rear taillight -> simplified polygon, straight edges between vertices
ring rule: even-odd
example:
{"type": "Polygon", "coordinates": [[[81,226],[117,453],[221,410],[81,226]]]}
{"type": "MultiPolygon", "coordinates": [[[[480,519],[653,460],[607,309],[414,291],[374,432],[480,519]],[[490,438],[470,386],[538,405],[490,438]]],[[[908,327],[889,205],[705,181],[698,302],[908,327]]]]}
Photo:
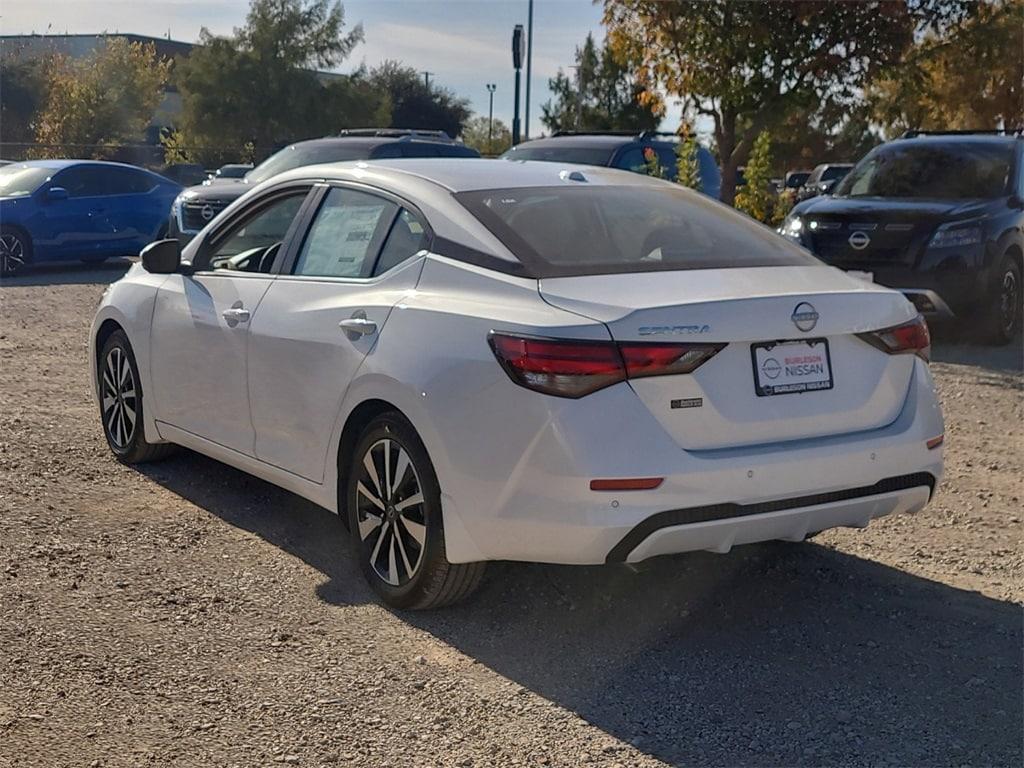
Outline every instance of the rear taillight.
{"type": "Polygon", "coordinates": [[[913,321],[897,326],[867,333],[857,334],[861,339],[881,350],[890,354],[915,354],[921,357],[926,361],[930,359],[930,335],[926,322],[922,316],[918,315],[913,321]]]}
{"type": "Polygon", "coordinates": [[[676,344],[618,343],[610,341],[591,341],[538,338],[491,333],[489,341],[499,363],[514,382],[530,389],[556,396],[578,398],[629,378],[690,373],[726,346],[717,344],[676,344]]]}

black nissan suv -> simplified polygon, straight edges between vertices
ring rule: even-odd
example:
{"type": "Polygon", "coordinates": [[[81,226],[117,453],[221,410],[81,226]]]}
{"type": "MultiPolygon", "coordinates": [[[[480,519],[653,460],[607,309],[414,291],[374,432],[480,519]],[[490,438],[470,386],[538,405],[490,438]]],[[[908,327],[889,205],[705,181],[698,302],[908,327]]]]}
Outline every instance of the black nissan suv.
{"type": "Polygon", "coordinates": [[[295,143],[282,149],[251,170],[241,179],[213,184],[204,184],[190,187],[183,191],[173,203],[168,224],[168,237],[179,239],[183,246],[219,213],[255,185],[285,171],[307,165],[355,160],[435,157],[476,158],[480,156],[477,151],[453,140],[442,131],[403,129],[357,129],[344,131],[338,135],[295,143]]]}
{"type": "Polygon", "coordinates": [[[927,318],[955,321],[990,342],[1008,344],[1020,329],[1022,310],[1021,274],[1024,249],[1024,137],[1001,132],[941,133],[908,132],[903,138],[883,144],[866,155],[836,187],[833,194],[798,203],[778,231],[803,245],[827,263],[902,291],[927,318]]]}

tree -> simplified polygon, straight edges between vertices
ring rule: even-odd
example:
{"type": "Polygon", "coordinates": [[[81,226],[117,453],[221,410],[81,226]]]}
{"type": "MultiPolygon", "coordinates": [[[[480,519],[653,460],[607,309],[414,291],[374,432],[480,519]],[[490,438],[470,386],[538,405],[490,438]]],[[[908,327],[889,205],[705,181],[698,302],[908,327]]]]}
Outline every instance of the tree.
{"type": "Polygon", "coordinates": [[[442,130],[452,137],[460,135],[471,114],[468,100],[457,96],[447,89],[434,86],[428,87],[416,70],[393,60],[387,60],[369,73],[369,81],[375,89],[386,94],[391,101],[391,116],[390,127],[432,130],[442,130]]]}
{"type": "Polygon", "coordinates": [[[170,66],[170,61],[158,59],[154,45],[129,42],[126,38],[110,37],[103,48],[76,63],[64,57],[52,57],[46,72],[45,103],[36,120],[36,141],[47,146],[37,150],[41,156],[67,156],[66,145],[94,145],[93,157],[103,157],[107,151],[126,142],[140,139],[162,98],[170,66]]]}
{"type": "Polygon", "coordinates": [[[756,139],[744,172],[745,182],[738,189],[735,196],[735,207],[745,212],[753,218],[767,224],[773,224],[776,195],[772,192],[771,181],[772,159],[770,134],[765,130],[756,139]]]}
{"type": "Polygon", "coordinates": [[[550,131],[569,130],[654,130],[660,121],[650,106],[640,104],[642,90],[631,74],[628,67],[617,60],[606,43],[600,51],[589,33],[582,48],[577,47],[575,53],[575,73],[571,78],[560,69],[555,78],[549,79],[549,87],[555,97],[542,106],[542,122],[550,131]]]}
{"type": "Polygon", "coordinates": [[[44,59],[18,60],[17,56],[5,55],[0,57],[0,70],[2,70],[2,84],[0,84],[0,140],[7,144],[16,143],[22,144],[34,142],[35,137],[35,123],[39,112],[44,102],[46,83],[46,70],[51,66],[48,58],[44,59]]]}
{"type": "Polygon", "coordinates": [[[611,49],[617,57],[630,63],[643,89],[643,102],[663,113],[665,95],[680,98],[691,113],[711,117],[722,171],[722,200],[733,202],[737,170],[762,130],[778,127],[792,112],[829,101],[848,104],[857,102],[860,87],[881,67],[897,62],[920,31],[959,18],[975,6],[951,0],[879,0],[875,2],[836,2],[825,0],[740,2],[736,0],[604,0],[604,17],[611,49]]]}
{"type": "Polygon", "coordinates": [[[312,68],[338,66],[363,38],[360,25],[345,33],[342,5],[327,0],[252,0],[246,23],[230,37],[216,37],[204,28],[199,45],[187,59],[177,62],[175,79],[183,99],[180,144],[205,149],[207,157],[233,153],[252,142],[263,154],[282,144],[351,127],[364,127],[388,116],[388,101],[375,91],[362,72],[349,76],[319,74],[312,68]]]}
{"type": "Polygon", "coordinates": [[[979,6],[977,14],[943,35],[932,33],[919,39],[904,61],[869,84],[866,94],[872,117],[892,136],[908,129],[955,129],[1019,127],[1024,121],[1024,0],[996,0],[979,6]]]}
{"type": "Polygon", "coordinates": [[[698,152],[699,148],[695,133],[688,126],[682,125],[680,132],[680,140],[676,148],[676,183],[700,192],[702,187],[698,152]]]}
{"type": "Polygon", "coordinates": [[[475,149],[484,155],[496,156],[502,153],[511,147],[511,131],[502,121],[495,119],[492,127],[487,117],[480,115],[467,121],[462,132],[462,140],[466,145],[475,149]]]}

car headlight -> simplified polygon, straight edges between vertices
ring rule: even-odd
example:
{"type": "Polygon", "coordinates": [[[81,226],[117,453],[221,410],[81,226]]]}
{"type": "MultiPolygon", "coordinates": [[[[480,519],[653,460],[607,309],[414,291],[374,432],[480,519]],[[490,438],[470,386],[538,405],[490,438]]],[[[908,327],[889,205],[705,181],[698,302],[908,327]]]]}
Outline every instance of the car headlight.
{"type": "Polygon", "coordinates": [[[801,237],[805,229],[803,220],[800,216],[788,215],[778,229],[778,233],[798,243],[801,243],[801,237]]]}
{"type": "Polygon", "coordinates": [[[953,224],[945,225],[936,230],[929,243],[929,249],[942,248],[965,247],[982,243],[982,230],[980,226],[965,226],[959,222],[953,224]]]}

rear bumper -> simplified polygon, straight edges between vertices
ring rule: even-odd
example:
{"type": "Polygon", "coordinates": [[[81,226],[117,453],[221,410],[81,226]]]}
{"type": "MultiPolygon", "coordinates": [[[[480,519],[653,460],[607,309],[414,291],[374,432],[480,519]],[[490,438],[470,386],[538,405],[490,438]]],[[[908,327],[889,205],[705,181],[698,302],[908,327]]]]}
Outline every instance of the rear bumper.
{"type": "Polygon", "coordinates": [[[698,550],[726,553],[735,545],[775,539],[801,541],[808,534],[835,527],[866,527],[872,519],[897,512],[915,512],[923,508],[930,499],[937,478],[927,473],[916,474],[885,479],[872,486],[805,497],[744,505],[730,504],[667,511],[650,517],[634,528],[607,554],[606,563],[637,562],[656,555],[698,550]]]}
{"type": "Polygon", "coordinates": [[[927,449],[927,441],[945,431],[930,372],[924,362],[917,359],[906,400],[895,421],[877,430],[739,448],[684,451],[666,434],[630,389],[616,386],[586,397],[541,424],[533,424],[527,407],[517,410],[517,422],[490,429],[488,412],[474,413],[477,434],[500,434],[514,464],[500,467],[496,457],[504,452],[492,443],[489,451],[467,439],[449,447],[449,458],[457,457],[458,472],[444,461],[437,461],[446,517],[458,519],[473,547],[452,546],[447,554],[452,562],[482,559],[578,564],[639,561],[656,555],[695,550],[727,551],[733,545],[775,539],[795,539],[834,526],[862,527],[877,516],[922,509],[943,473],[943,448],[927,449]],[[640,491],[591,491],[591,478],[664,477],[659,488],[640,491]]]}

